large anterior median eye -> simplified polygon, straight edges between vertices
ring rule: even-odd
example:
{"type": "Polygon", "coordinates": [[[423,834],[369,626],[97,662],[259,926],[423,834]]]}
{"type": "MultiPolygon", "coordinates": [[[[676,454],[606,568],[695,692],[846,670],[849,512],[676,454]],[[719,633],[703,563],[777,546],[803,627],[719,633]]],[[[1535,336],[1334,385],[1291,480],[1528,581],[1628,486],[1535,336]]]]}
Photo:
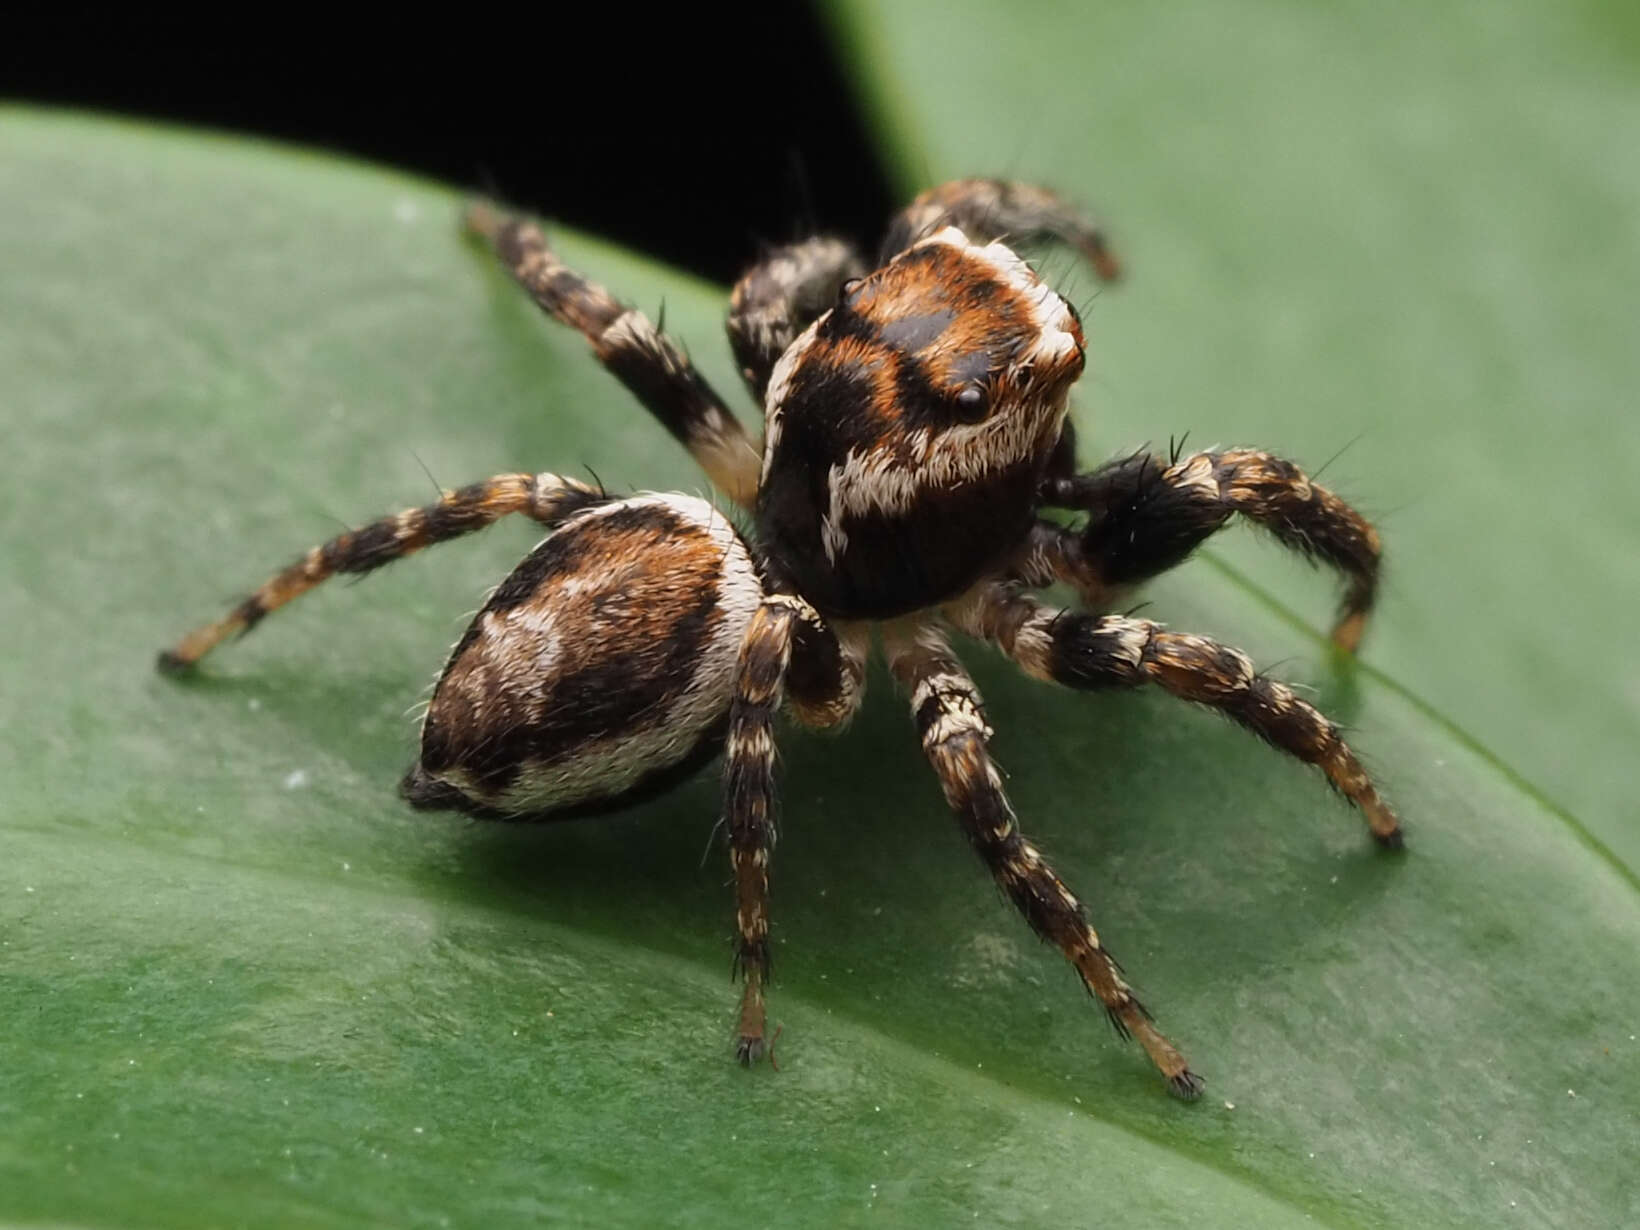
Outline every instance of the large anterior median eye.
{"type": "Polygon", "coordinates": [[[955,399],[960,417],[967,421],[975,422],[985,417],[988,407],[988,397],[984,388],[977,384],[970,384],[962,389],[955,399]]]}

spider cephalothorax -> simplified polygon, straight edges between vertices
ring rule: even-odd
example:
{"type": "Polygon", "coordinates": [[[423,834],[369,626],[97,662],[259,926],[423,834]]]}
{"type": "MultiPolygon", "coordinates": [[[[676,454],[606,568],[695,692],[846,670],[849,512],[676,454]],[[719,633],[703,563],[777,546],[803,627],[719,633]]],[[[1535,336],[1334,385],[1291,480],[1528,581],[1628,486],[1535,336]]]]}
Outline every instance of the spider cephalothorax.
{"type": "Polygon", "coordinates": [[[194,630],[160,657],[164,669],[188,669],[221,641],[336,573],[359,573],[518,512],[549,528],[548,536],[493,593],[450,655],[423,720],[420,753],[401,786],[411,804],[502,819],[543,820],[598,813],[659,792],[724,752],[724,816],[737,895],[735,957],[745,979],[735,1050],[747,1064],[764,1054],[775,714],[783,708],[805,726],[836,726],[858,707],[874,627],[892,675],[908,693],[921,742],[968,839],[1035,932],[1058,946],[1122,1034],[1136,1036],[1178,1095],[1194,1098],[1202,1084],[1140,1005],[1073,894],[1021,832],[986,746],[992,734],[977,690],[947,642],[949,628],[993,644],[1032,676],[1080,689],[1152,685],[1216,710],[1321,771],[1359,809],[1382,846],[1401,845],[1399,824],[1332,723],[1286,686],[1260,675],[1239,651],[1141,619],[1103,613],[1117,595],[1178,562],[1238,512],[1349,581],[1334,640],[1353,650],[1375,595],[1381,545],[1370,523],[1287,461],[1247,448],[1159,458],[1140,452],[1078,474],[1067,397],[1086,360],[1078,316],[1003,240],[1049,237],[1075,244],[1105,278],[1118,270],[1103,233],[1042,188],[966,179],[925,192],[892,222],[877,269],[841,240],[810,239],[769,252],[734,288],[727,328],[745,382],[764,407],[765,439],[756,444],[677,347],[646,318],[560,263],[535,226],[475,205],[467,220],[544,310],[586,335],[600,361],[689,449],[723,493],[752,513],[756,532],[741,532],[707,501],[678,495],[615,496],[551,473],[499,475],[316,546],[218,620],[194,630]],[[1062,582],[1077,592],[1083,610],[1050,607],[1031,592],[1062,582]],[[1076,528],[1038,516],[1049,507],[1087,514],[1076,528]]]}
{"type": "Polygon", "coordinates": [[[846,283],[839,300],[787,349],[776,366],[766,396],[767,431],[757,509],[760,538],[804,596],[827,613],[846,618],[885,618],[956,596],[1015,547],[1033,519],[1035,496],[1064,423],[1070,387],[1084,366],[1083,335],[1074,311],[1002,243],[972,244],[960,230],[946,226],[867,277],[846,283]]]}

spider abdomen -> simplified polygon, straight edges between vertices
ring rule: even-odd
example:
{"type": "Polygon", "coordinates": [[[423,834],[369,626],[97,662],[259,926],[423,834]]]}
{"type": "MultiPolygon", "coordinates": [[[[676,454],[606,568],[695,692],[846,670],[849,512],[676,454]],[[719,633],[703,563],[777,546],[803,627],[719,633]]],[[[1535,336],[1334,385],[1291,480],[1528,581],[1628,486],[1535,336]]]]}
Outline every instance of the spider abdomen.
{"type": "Polygon", "coordinates": [[[735,528],[706,501],[679,495],[648,495],[600,504],[572,518],[545,539],[492,595],[453,651],[434,692],[422,730],[421,755],[402,783],[406,797],[419,808],[450,808],[498,818],[537,819],[601,811],[662,790],[715,756],[724,735],[739,645],[763,592],[751,558],[735,528]]]}

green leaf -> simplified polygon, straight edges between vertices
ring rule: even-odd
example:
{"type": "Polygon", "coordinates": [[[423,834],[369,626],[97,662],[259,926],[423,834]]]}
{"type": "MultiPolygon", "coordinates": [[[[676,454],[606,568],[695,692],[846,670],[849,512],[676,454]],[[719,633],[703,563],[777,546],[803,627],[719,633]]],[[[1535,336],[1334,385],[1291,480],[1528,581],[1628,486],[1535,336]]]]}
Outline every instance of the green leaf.
{"type": "MultiPolygon", "coordinates": [[[[256,145],[13,110],[0,115],[0,368],[11,461],[5,486],[0,824],[0,1219],[103,1225],[853,1224],[871,1219],[932,1224],[1620,1224],[1635,1217],[1639,915],[1635,880],[1452,730],[1374,675],[1334,676],[1313,640],[1224,573],[1197,565],[1158,588],[1157,604],[1177,626],[1215,631],[1315,685],[1393,787],[1413,843],[1405,858],[1382,857],[1314,775],[1210,717],[1157,696],[1075,696],[1036,687],[974,650],[1017,804],[1169,1030],[1212,1083],[1202,1104],[1172,1102],[1138,1050],[1113,1038],[1058,956],[1034,944],[962,846],[886,680],[855,727],[835,740],[787,732],[783,837],[775,860],[780,1072],[734,1067],[725,860],[706,850],[718,806],[711,774],[620,818],[526,830],[410,814],[391,790],[414,747],[410,710],[481,593],[528,549],[530,529],[513,525],[301,601],[181,685],[152,673],[153,651],[337,526],[425,498],[428,470],[447,486],[511,469],[593,467],[609,486],[703,487],[689,463],[588,357],[455,235],[455,197],[412,180],[256,145]]],[[[570,235],[558,236],[565,257],[666,319],[723,390],[736,385],[719,329],[722,293],[570,235]]]]}

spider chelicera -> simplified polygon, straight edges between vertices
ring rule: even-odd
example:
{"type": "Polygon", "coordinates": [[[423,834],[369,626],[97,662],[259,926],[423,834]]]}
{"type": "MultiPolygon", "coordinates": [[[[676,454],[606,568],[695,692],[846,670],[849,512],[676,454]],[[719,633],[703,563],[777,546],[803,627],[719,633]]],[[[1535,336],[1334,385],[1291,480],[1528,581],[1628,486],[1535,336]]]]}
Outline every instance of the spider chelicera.
{"type": "Polygon", "coordinates": [[[554,473],[498,475],[330,540],[273,577],[221,619],[192,631],[159,659],[165,669],[188,669],[219,643],[335,574],[364,572],[520,512],[551,531],[487,601],[450,655],[424,718],[419,756],[400,786],[412,805],[515,821],[604,813],[662,791],[724,754],[724,815],[737,901],[736,964],[744,980],[735,1052],[748,1065],[765,1054],[776,711],[816,728],[840,725],[858,709],[874,628],[891,673],[908,694],[923,748],[968,839],[1032,929],[1061,950],[1122,1034],[1136,1036],[1177,1095],[1197,1097],[1202,1083],[1137,1000],[1073,894],[1021,832],[986,744],[992,733],[976,687],[948,644],[948,629],[991,643],[1033,677],[1083,689],[1153,685],[1216,710],[1325,774],[1387,848],[1402,844],[1398,821],[1330,720],[1235,649],[1108,610],[1133,586],[1175,565],[1238,512],[1347,580],[1335,642],[1353,651],[1375,596],[1381,543],[1369,522],[1290,463],[1250,448],[1123,457],[1078,473],[1067,396],[1085,366],[1085,338],[1078,314],[1003,242],[1050,238],[1074,244],[1107,280],[1119,271],[1101,231],[1042,188],[966,179],[925,192],[893,220],[875,267],[843,241],[816,238],[772,250],[733,288],[727,332],[746,383],[765,411],[762,444],[750,437],[681,351],[648,320],[560,262],[535,225],[474,204],[465,219],[546,313],[583,333],[599,359],[696,458],[719,490],[751,514],[743,531],[703,499],[674,494],[615,495],[554,473]],[[1080,610],[1057,609],[1032,593],[1061,582],[1078,594],[1080,610]],[[1085,514],[1074,527],[1039,516],[1047,508],[1085,514]]]}

